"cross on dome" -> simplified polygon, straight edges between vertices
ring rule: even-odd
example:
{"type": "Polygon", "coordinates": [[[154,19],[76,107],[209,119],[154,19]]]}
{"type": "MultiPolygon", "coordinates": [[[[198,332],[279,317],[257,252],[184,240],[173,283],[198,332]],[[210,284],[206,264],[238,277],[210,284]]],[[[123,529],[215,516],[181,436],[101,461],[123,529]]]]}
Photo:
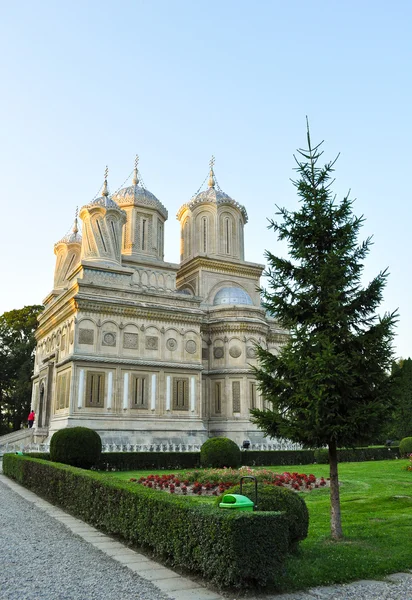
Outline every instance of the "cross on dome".
{"type": "Polygon", "coordinates": [[[215,162],[215,158],[213,154],[209,163],[210,167],[210,169],[208,185],[209,188],[214,188],[215,186],[214,170],[213,169],[215,162]]]}
{"type": "Polygon", "coordinates": [[[107,164],[105,169],[104,176],[104,182],[102,190],[102,196],[108,197],[107,196],[109,195],[108,188],[107,180],[108,174],[108,167],[107,164]]]}
{"type": "Polygon", "coordinates": [[[133,184],[134,186],[138,185],[139,181],[138,176],[138,170],[139,156],[140,155],[136,154],[135,159],[135,163],[133,180],[133,184]]]}

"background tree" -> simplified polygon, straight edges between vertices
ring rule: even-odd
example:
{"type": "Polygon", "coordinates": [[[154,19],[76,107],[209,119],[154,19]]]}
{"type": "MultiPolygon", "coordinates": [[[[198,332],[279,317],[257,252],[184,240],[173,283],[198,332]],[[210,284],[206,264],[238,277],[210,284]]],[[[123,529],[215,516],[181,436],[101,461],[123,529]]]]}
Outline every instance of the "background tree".
{"type": "Polygon", "coordinates": [[[396,383],[395,388],[395,393],[397,398],[397,402],[394,410],[391,416],[391,421],[386,433],[386,437],[392,440],[401,440],[402,438],[412,436],[412,358],[400,359],[392,364],[392,372],[396,383]]]}
{"type": "Polygon", "coordinates": [[[30,408],[31,394],[31,378],[33,371],[35,340],[34,333],[37,327],[37,317],[44,308],[38,304],[7,312],[0,316],[0,435],[19,429],[22,423],[26,420],[30,408]]]}
{"type": "Polygon", "coordinates": [[[270,227],[288,244],[289,258],[280,258],[266,251],[268,289],[261,291],[265,308],[291,332],[290,340],[276,357],[262,347],[257,349],[258,365],[254,371],[264,397],[272,406],[267,410],[252,409],[252,419],[269,437],[280,436],[313,448],[327,446],[329,450],[331,507],[331,534],[334,539],[342,538],[338,474],[337,448],[354,445],[374,438],[392,411],[393,383],[390,375],[393,332],[397,316],[394,312],[380,318],[374,313],[381,302],[387,274],[386,270],[380,273],[364,288],[360,287],[363,264],[371,243],[370,238],[358,245],[357,238],[364,219],[352,215],[352,201],[347,194],[339,204],[330,190],[331,176],[336,159],[321,168],[316,165],[321,155],[320,144],[312,148],[308,127],[307,136],[308,150],[299,150],[296,160],[299,179],[294,183],[302,205],[295,213],[278,207],[280,222],[270,221],[270,227]]]}

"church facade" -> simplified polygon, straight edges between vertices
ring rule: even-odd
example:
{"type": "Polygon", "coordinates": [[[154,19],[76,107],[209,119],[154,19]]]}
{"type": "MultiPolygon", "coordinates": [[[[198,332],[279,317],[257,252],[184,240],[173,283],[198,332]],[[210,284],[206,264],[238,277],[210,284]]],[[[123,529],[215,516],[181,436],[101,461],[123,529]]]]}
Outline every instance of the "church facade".
{"type": "Polygon", "coordinates": [[[57,429],[81,425],[96,429],[106,444],[201,444],[210,436],[226,436],[241,444],[245,438],[257,444],[265,440],[249,419],[250,408],[263,406],[250,366],[255,364],[255,345],[260,343],[275,353],[287,337],[287,332],[264,313],[257,290],[263,266],[244,259],[244,228],[248,219],[246,209],[222,191],[216,183],[212,161],[208,186],[180,208],[177,215],[181,228],[179,265],[164,261],[164,226],[169,214],[161,202],[140,183],[136,162],[132,185],[109,195],[106,176],[101,195],[81,208],[82,236],[76,222],[72,232],[55,244],[56,261],[53,290],[44,301],[45,308],[39,320],[33,387],[32,406],[36,412],[35,437],[47,440],[57,429]]]}

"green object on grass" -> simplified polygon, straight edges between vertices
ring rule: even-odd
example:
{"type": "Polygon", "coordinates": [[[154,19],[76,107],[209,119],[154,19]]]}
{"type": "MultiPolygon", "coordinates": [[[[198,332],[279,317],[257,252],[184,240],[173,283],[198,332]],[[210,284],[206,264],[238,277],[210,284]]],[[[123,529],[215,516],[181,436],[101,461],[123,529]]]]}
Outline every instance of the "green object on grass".
{"type": "Polygon", "coordinates": [[[253,511],[254,507],[254,502],[245,496],[238,494],[228,494],[224,496],[222,501],[219,505],[220,508],[230,509],[234,510],[245,511],[253,511]]]}

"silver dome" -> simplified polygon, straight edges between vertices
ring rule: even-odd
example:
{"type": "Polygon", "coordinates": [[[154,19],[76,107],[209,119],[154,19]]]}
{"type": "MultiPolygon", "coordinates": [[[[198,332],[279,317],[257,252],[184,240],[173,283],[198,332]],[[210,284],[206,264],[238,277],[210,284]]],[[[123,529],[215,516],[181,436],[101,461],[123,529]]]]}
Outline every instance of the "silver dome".
{"type": "Polygon", "coordinates": [[[117,203],[119,205],[131,205],[146,206],[157,210],[166,220],[168,217],[168,211],[164,206],[151,192],[136,184],[119,190],[112,197],[117,203]]]}
{"type": "Polygon", "coordinates": [[[197,194],[188,202],[180,208],[177,214],[178,220],[186,207],[192,210],[199,204],[208,203],[212,203],[218,205],[230,205],[238,209],[241,213],[244,219],[244,222],[247,223],[248,217],[245,207],[233,199],[223,191],[214,187],[209,187],[208,189],[197,194]]]}
{"type": "Polygon", "coordinates": [[[82,237],[78,229],[78,225],[77,216],[76,216],[72,230],[68,233],[60,240],[56,243],[54,244],[54,248],[55,247],[61,244],[81,244],[82,242],[82,237]]]}
{"type": "Polygon", "coordinates": [[[55,245],[62,243],[70,244],[72,243],[76,243],[81,244],[82,240],[82,236],[77,232],[78,233],[71,232],[65,236],[58,242],[55,245]]]}
{"type": "Polygon", "coordinates": [[[248,293],[243,290],[243,289],[235,287],[225,287],[220,290],[216,294],[213,301],[213,305],[222,305],[226,304],[237,305],[254,305],[248,293]]]}
{"type": "Polygon", "coordinates": [[[106,196],[104,195],[102,196],[92,200],[89,204],[85,205],[81,210],[83,210],[83,208],[86,208],[94,206],[102,206],[106,208],[107,209],[114,209],[119,210],[119,207],[117,203],[113,201],[113,200],[110,196],[106,196]]]}

